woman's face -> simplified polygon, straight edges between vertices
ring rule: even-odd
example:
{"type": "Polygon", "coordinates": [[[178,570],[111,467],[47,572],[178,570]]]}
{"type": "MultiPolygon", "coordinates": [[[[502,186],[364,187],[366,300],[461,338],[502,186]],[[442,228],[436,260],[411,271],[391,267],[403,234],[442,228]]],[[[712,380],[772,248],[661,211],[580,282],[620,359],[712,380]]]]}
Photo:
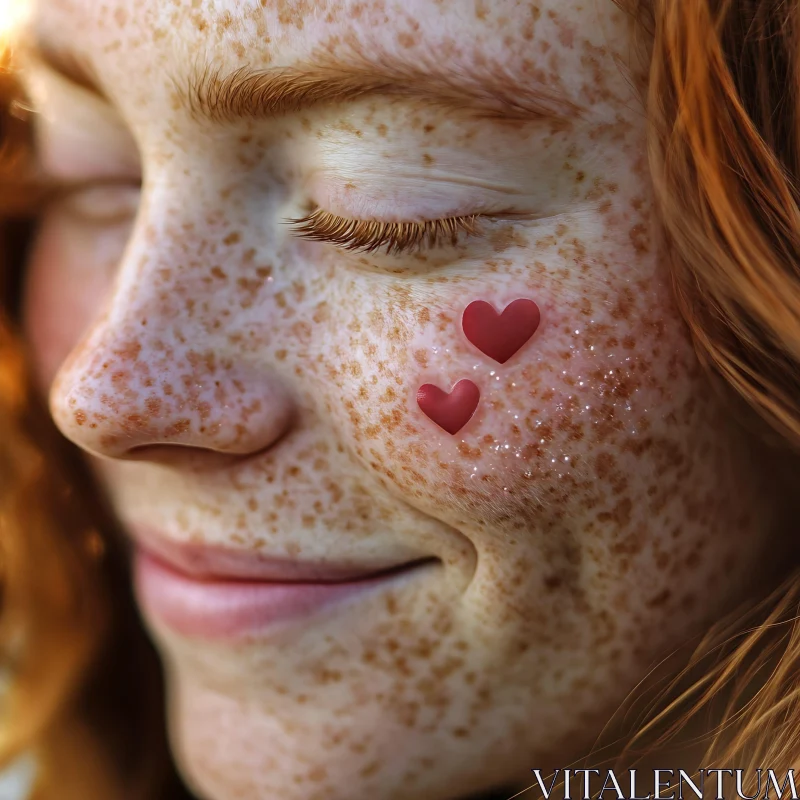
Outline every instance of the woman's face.
{"type": "Polygon", "coordinates": [[[770,513],[747,450],[705,382],[670,296],[668,271],[655,225],[629,19],[609,0],[373,0],[311,3],[306,0],[40,0],[32,22],[26,81],[41,112],[37,121],[42,162],[54,176],[83,184],[45,212],[28,267],[25,309],[28,334],[58,427],[88,453],[127,531],[155,558],[140,558],[135,579],[140,603],[168,667],[172,740],[183,771],[202,796],[210,798],[448,798],[528,778],[530,769],[578,755],[655,658],[679,644],[732,603],[763,546],[770,513]]]}

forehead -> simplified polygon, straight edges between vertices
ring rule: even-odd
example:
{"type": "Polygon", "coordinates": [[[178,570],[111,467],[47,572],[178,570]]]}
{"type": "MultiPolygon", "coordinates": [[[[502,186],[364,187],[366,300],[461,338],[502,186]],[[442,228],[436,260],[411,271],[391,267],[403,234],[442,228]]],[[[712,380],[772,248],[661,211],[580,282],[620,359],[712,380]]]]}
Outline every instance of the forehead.
{"type": "Polygon", "coordinates": [[[110,96],[121,101],[128,92],[137,104],[159,96],[158,86],[188,80],[192,68],[206,64],[229,69],[301,66],[306,61],[323,58],[380,60],[382,55],[404,59],[416,66],[432,62],[450,67],[456,80],[460,65],[490,63],[508,71],[509,81],[529,79],[561,94],[580,107],[598,110],[629,101],[628,83],[619,68],[629,55],[630,19],[610,0],[358,0],[113,0],[35,0],[33,24],[43,37],[87,58],[110,96]],[[151,94],[141,96],[142,86],[151,94]]]}

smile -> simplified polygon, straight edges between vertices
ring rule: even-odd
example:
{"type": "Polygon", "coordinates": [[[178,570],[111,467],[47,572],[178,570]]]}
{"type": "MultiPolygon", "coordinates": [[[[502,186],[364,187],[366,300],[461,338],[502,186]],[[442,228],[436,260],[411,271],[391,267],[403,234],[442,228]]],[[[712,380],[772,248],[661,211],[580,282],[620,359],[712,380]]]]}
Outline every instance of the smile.
{"type": "MultiPolygon", "coordinates": [[[[421,559],[383,569],[357,572],[353,567],[296,564],[292,562],[271,562],[261,567],[269,578],[216,573],[186,567],[190,559],[169,559],[140,544],[135,551],[134,570],[136,591],[139,601],[146,613],[175,633],[187,637],[216,640],[266,634],[284,623],[301,621],[341,601],[397,583],[411,573],[439,563],[438,559],[421,559]]],[[[194,559],[203,551],[192,549],[194,559]]]]}

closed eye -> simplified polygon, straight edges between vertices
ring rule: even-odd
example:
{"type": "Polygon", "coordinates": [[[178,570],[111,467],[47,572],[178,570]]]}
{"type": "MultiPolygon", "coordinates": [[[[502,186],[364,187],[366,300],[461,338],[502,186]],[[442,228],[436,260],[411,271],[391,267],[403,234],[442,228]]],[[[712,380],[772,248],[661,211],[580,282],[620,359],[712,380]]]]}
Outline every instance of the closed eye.
{"type": "Polygon", "coordinates": [[[322,209],[318,208],[302,218],[285,220],[291,227],[294,236],[315,241],[329,242],[349,252],[373,253],[382,250],[386,253],[395,255],[445,245],[456,245],[460,237],[479,234],[478,221],[481,215],[477,214],[411,222],[392,222],[373,220],[359,220],[342,218],[322,209]]]}

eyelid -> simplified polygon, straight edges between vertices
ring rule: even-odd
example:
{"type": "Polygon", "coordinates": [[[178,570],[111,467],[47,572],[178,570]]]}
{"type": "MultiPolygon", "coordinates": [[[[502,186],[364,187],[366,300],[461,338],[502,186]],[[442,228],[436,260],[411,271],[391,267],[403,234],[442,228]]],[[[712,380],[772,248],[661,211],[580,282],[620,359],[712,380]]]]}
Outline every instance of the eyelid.
{"type": "Polygon", "coordinates": [[[61,200],[61,208],[71,215],[87,223],[106,226],[128,223],[137,214],[140,197],[140,187],[129,184],[110,183],[104,184],[95,184],[66,193],[61,200]]]}
{"type": "Polygon", "coordinates": [[[329,242],[349,252],[372,253],[385,249],[386,254],[397,255],[422,249],[432,249],[442,244],[456,246],[460,235],[474,236],[480,234],[479,223],[482,215],[475,214],[453,217],[404,222],[349,219],[338,216],[318,207],[304,217],[284,220],[291,228],[293,236],[323,242],[329,242]]]}
{"type": "Polygon", "coordinates": [[[71,83],[45,67],[34,65],[25,71],[25,84],[32,108],[30,119],[33,126],[35,144],[42,169],[49,175],[64,181],[88,179],[125,178],[134,181],[141,173],[141,160],[138,146],[129,128],[114,108],[95,95],[71,83]]]}

